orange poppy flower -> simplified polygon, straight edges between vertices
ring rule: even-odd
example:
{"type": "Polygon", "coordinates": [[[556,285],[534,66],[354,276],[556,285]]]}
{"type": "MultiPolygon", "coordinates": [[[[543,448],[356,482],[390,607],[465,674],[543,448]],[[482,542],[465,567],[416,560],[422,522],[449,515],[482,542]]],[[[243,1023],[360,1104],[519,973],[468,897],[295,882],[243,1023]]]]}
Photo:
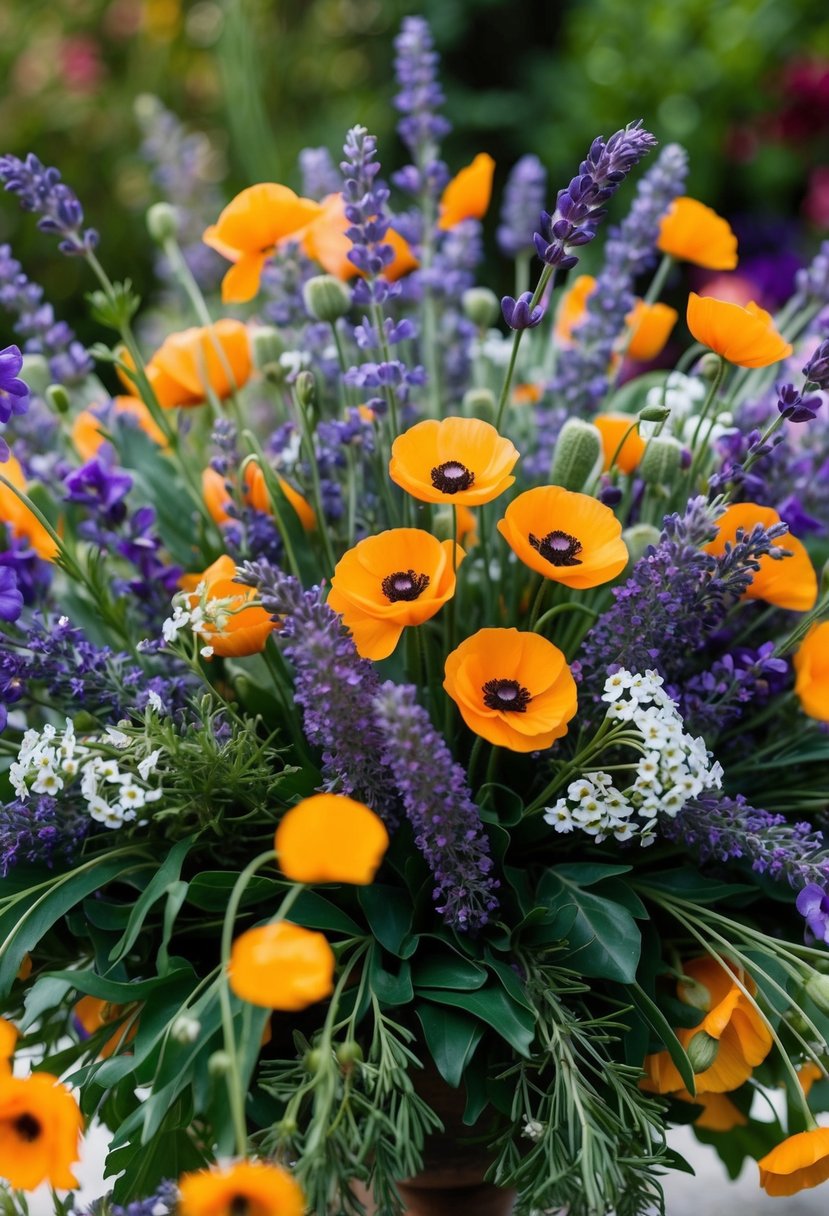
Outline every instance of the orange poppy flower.
{"type": "Polygon", "coordinates": [[[639,300],[626,318],[626,325],[631,334],[626,351],[627,358],[639,361],[649,361],[657,358],[664,348],[678,319],[678,311],[663,303],[646,304],[643,300],[639,300]]]}
{"type": "Polygon", "coordinates": [[[732,270],[738,265],[737,239],[727,221],[710,208],[697,200],[689,197],[680,197],[675,199],[661,221],[656,245],[662,252],[680,260],[689,262],[709,269],[732,270]]]}
{"type": "Polygon", "coordinates": [[[489,207],[495,163],[492,157],[486,153],[479,153],[469,165],[460,170],[454,178],[449,181],[442,194],[439,206],[438,228],[447,231],[466,219],[482,219],[489,207]]]}
{"type": "Polygon", "coordinates": [[[723,1093],[706,1093],[692,1096],[685,1089],[671,1095],[681,1101],[692,1103],[703,1108],[701,1112],[694,1120],[694,1128],[722,1132],[729,1131],[736,1127],[748,1125],[748,1117],[723,1093]]]}
{"type": "Polygon", "coordinates": [[[286,920],[249,929],[233,942],[228,973],[230,987],[239,998],[257,1006],[289,1012],[299,1011],[329,996],[333,990],[334,956],[328,941],[321,933],[309,931],[286,920]]]}
{"type": "Polygon", "coordinates": [[[596,288],[596,277],[589,275],[579,275],[563,296],[556,315],[554,335],[559,345],[566,346],[571,344],[574,332],[585,316],[587,300],[596,288]]]}
{"type": "Polygon", "coordinates": [[[53,1188],[68,1189],[78,1185],[70,1167],[79,1157],[79,1139],[83,1124],[78,1104],[68,1089],[48,1073],[35,1073],[25,1078],[17,1078],[10,1075],[0,1077],[0,1176],[16,1189],[30,1191],[47,1180],[53,1188]]]}
{"type": "MultiPolygon", "coordinates": [[[[754,575],[745,598],[761,600],[781,608],[805,612],[814,606],[818,592],[817,575],[803,543],[789,533],[775,543],[789,552],[790,556],[778,559],[767,556],[759,558],[759,569],[754,575]]],[[[772,508],[750,503],[739,503],[730,505],[717,522],[718,532],[714,540],[704,547],[705,551],[722,557],[727,543],[733,546],[736,542],[738,529],[742,529],[747,535],[758,524],[768,527],[781,522],[778,513],[772,508]]]]}
{"type": "Polygon", "coordinates": [[[335,569],[328,601],[329,606],[342,616],[344,625],[351,631],[356,648],[362,657],[378,660],[388,657],[394,650],[405,627],[421,624],[432,618],[455,593],[456,581],[452,553],[455,546],[455,567],[465,558],[464,550],[451,540],[439,541],[429,533],[418,529],[400,528],[388,530],[363,540],[343,555],[335,569]]]}
{"type": "Polygon", "coordinates": [[[829,1179],[829,1128],[815,1128],[789,1137],[758,1161],[760,1173],[760,1185],[770,1196],[779,1197],[792,1195],[802,1190],[814,1187],[829,1179]]]}
{"type": "Polygon", "coordinates": [[[396,438],[392,445],[389,473],[393,481],[420,501],[472,506],[490,502],[515,482],[511,472],[520,455],[511,441],[501,436],[494,426],[480,419],[452,416],[440,420],[428,419],[418,423],[396,438]]]}
{"type": "MultiPolygon", "coordinates": [[[[346,281],[360,273],[348,256],[354,245],[345,233],[351,225],[345,214],[345,204],[341,194],[331,194],[323,200],[321,214],[309,224],[302,237],[301,246],[304,253],[313,260],[318,262],[327,273],[346,281]]],[[[384,278],[395,281],[418,267],[419,263],[408,242],[390,226],[383,241],[393,249],[394,258],[383,270],[384,278]]]]}
{"type": "Polygon", "coordinates": [[[225,303],[241,303],[252,299],[258,292],[262,270],[280,242],[301,232],[321,214],[322,209],[316,201],[299,197],[287,187],[273,183],[259,183],[240,192],[222,211],[216,224],[208,227],[203,234],[203,241],[234,264],[225,275],[222,284],[222,298],[225,303]]]}
{"type": "MultiPolygon", "coordinates": [[[[228,509],[233,500],[227,485],[227,479],[209,465],[202,473],[202,487],[205,504],[211,517],[217,524],[222,525],[232,518],[228,509]]],[[[245,468],[245,502],[263,514],[273,514],[272,505],[264,474],[257,462],[251,461],[245,468]]],[[[277,476],[278,485],[306,531],[313,531],[316,526],[316,515],[307,500],[284,479],[277,476]]]]}
{"type": "MultiPolygon", "coordinates": [[[[126,1007],[119,1005],[114,1005],[107,1001],[86,994],[73,1007],[72,1014],[76,1027],[84,1039],[89,1037],[105,1026],[122,1018],[126,1007]]],[[[99,1057],[105,1059],[110,1057],[119,1046],[127,1044],[134,1038],[138,1028],[137,1019],[133,1019],[128,1028],[122,1026],[105,1042],[99,1051],[99,1057]]]]}
{"type": "Polygon", "coordinates": [[[161,405],[166,408],[199,404],[205,401],[210,391],[221,400],[242,388],[249,378],[252,370],[251,344],[246,326],[239,321],[225,318],[218,321],[211,327],[196,327],[169,336],[147,364],[147,375],[161,405]]]}
{"type": "Polygon", "coordinates": [[[187,597],[189,610],[201,609],[200,636],[214,654],[224,657],[242,657],[262,652],[270,634],[276,626],[264,608],[246,605],[256,594],[253,588],[244,587],[234,581],[236,566],[231,556],[223,555],[201,574],[184,576],[180,583],[184,590],[193,593],[187,597]]]}
{"type": "Polygon", "coordinates": [[[11,1074],[11,1060],[17,1043],[18,1032],[15,1026],[5,1019],[0,1018],[0,1077],[11,1074]]]}
{"type": "MultiPolygon", "coordinates": [[[[716,1054],[710,1066],[697,1074],[695,1080],[698,1093],[723,1093],[739,1088],[768,1054],[773,1043],[769,1029],[754,1005],[717,961],[707,955],[682,965],[685,977],[678,982],[677,993],[680,1000],[702,1011],[705,1015],[699,1024],[690,1028],[678,1028],[675,1033],[685,1049],[700,1032],[717,1041],[716,1054]]],[[[683,1082],[667,1050],[647,1057],[643,1065],[647,1077],[639,1085],[648,1092],[667,1093],[683,1090],[683,1082]]],[[[739,979],[748,992],[753,995],[757,988],[750,976],[726,959],[728,967],[739,979]]]]}
{"type": "Polygon", "coordinates": [[[542,399],[544,390],[541,385],[533,383],[522,383],[515,386],[512,391],[512,401],[513,405],[523,405],[536,404],[542,399]]]}
{"type": "Polygon", "coordinates": [[[692,292],[689,297],[686,317],[688,328],[695,339],[730,363],[747,368],[766,367],[791,355],[793,348],[775,328],[771,315],[752,302],[744,306],[710,297],[702,297],[692,292]]]}
{"type": "Polygon", "coordinates": [[[809,716],[829,723],[829,620],[812,626],[793,657],[793,663],[796,675],[795,690],[803,710],[809,716]]]}
{"type": "MultiPolygon", "coordinates": [[[[90,410],[84,410],[75,417],[71,431],[71,440],[82,461],[92,460],[107,437],[101,429],[101,419],[90,410]]],[[[167,439],[153,418],[148,407],[140,398],[129,396],[118,396],[113,399],[113,406],[115,414],[133,417],[140,429],[160,447],[165,448],[167,444],[167,439]]]]}
{"type": "Polygon", "coordinates": [[[305,1209],[304,1197],[299,1185],[289,1173],[280,1167],[263,1162],[242,1161],[223,1169],[216,1168],[183,1175],[179,1180],[179,1197],[177,1208],[179,1216],[238,1216],[242,1212],[252,1216],[303,1216],[305,1209]]]}
{"type": "Polygon", "coordinates": [[[554,486],[534,488],[519,495],[508,507],[504,517],[497,525],[499,531],[513,550],[525,564],[545,577],[577,589],[597,586],[612,580],[624,569],[628,560],[628,551],[621,537],[622,525],[610,509],[590,496],[554,486]]]}
{"type": "Polygon", "coordinates": [[[640,435],[636,426],[636,417],[624,414],[599,414],[591,420],[600,432],[604,457],[604,468],[606,472],[614,463],[623,473],[630,474],[638,467],[646,447],[645,441],[640,435]]]}
{"type": "MultiPolygon", "coordinates": [[[[58,549],[53,539],[33,513],[8,486],[0,482],[0,523],[6,526],[15,537],[26,539],[37,554],[44,560],[53,561],[57,555],[58,549]]],[[[0,465],[0,473],[15,487],[23,493],[27,491],[27,481],[20,462],[11,454],[6,462],[0,465]]]]}
{"type": "Polygon", "coordinates": [[[446,658],[444,688],[456,703],[467,726],[492,744],[520,752],[529,752],[548,748],[567,733],[568,724],[577,711],[576,685],[562,652],[539,634],[500,628],[484,628],[465,640],[446,658]]]}
{"type": "Polygon", "coordinates": [[[385,826],[378,816],[365,805],[344,795],[334,794],[318,794],[304,800],[289,810],[282,819],[275,833],[275,847],[282,872],[295,882],[307,883],[340,882],[366,886],[372,882],[388,847],[389,839],[385,826]]]}

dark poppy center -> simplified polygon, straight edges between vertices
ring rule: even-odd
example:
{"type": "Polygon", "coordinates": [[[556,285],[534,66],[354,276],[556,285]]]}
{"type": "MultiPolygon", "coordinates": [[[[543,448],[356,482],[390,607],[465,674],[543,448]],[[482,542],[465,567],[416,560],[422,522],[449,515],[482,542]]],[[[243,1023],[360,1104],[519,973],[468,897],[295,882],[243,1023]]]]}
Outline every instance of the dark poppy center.
{"type": "Polygon", "coordinates": [[[485,683],[482,688],[484,704],[489,708],[502,711],[524,713],[532,697],[528,689],[515,680],[507,679],[493,679],[485,683]]]}
{"type": "Polygon", "coordinates": [[[428,586],[431,578],[425,574],[419,574],[411,569],[395,572],[385,577],[382,582],[382,590],[387,599],[392,602],[416,600],[428,586]]]}
{"type": "Polygon", "coordinates": [[[247,1216],[250,1211],[250,1203],[248,1197],[240,1194],[235,1194],[230,1201],[228,1210],[229,1216],[247,1216]]]}
{"type": "Polygon", "coordinates": [[[15,1120],[13,1125],[16,1132],[21,1139],[30,1143],[36,1141],[41,1134],[42,1130],[41,1123],[33,1116],[28,1113],[24,1113],[15,1120]]]}
{"type": "Polygon", "coordinates": [[[540,539],[532,533],[529,534],[529,541],[532,547],[538,551],[540,555],[556,567],[572,566],[581,564],[581,559],[577,556],[582,550],[582,544],[572,535],[560,530],[553,530],[540,539]]]}
{"type": "Polygon", "coordinates": [[[433,486],[442,493],[453,494],[468,489],[474,484],[475,474],[462,463],[458,461],[447,461],[431,469],[431,478],[433,486]]]}

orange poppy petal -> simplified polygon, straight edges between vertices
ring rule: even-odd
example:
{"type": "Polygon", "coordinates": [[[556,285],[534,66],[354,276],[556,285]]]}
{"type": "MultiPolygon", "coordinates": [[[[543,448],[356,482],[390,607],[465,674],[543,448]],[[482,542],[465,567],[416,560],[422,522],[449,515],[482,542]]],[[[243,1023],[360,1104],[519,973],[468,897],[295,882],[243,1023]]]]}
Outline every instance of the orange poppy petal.
{"type": "Polygon", "coordinates": [[[364,804],[340,794],[319,794],[304,800],[288,811],[281,821],[275,835],[275,847],[282,872],[293,881],[304,883],[341,882],[365,886],[372,882],[384,856],[389,843],[388,833],[380,818],[364,804]]]}
{"type": "Polygon", "coordinates": [[[250,301],[258,294],[262,271],[270,255],[266,253],[256,253],[243,256],[228,269],[222,280],[222,303],[242,303],[250,301]]]}
{"type": "Polygon", "coordinates": [[[695,199],[688,197],[680,197],[675,199],[661,221],[657,245],[661,251],[679,260],[686,261],[709,269],[733,270],[738,262],[737,239],[727,221],[710,208],[695,199]]]}
{"type": "Polygon", "coordinates": [[[694,338],[732,364],[749,368],[756,368],[768,366],[790,356],[793,348],[776,330],[769,314],[751,303],[745,307],[731,302],[708,297],[701,297],[692,292],[689,297],[686,318],[689,330],[694,338]]]}
{"type": "Polygon", "coordinates": [[[286,921],[257,927],[242,934],[233,944],[228,972],[230,986],[235,995],[257,1006],[290,1012],[302,1010],[330,995],[333,989],[334,956],[326,937],[286,921]]]}
{"type": "Polygon", "coordinates": [[[812,626],[794,656],[793,663],[796,675],[795,690],[803,710],[808,715],[819,720],[829,722],[829,620],[812,626]]]}
{"type": "Polygon", "coordinates": [[[481,219],[486,213],[490,202],[495,161],[486,153],[479,153],[471,164],[460,170],[456,176],[447,184],[440,201],[438,229],[449,230],[467,218],[481,219]]]}
{"type": "Polygon", "coordinates": [[[794,1194],[801,1190],[816,1186],[829,1179],[829,1128],[816,1128],[789,1137],[759,1161],[760,1183],[769,1195],[777,1197],[794,1194]]]}

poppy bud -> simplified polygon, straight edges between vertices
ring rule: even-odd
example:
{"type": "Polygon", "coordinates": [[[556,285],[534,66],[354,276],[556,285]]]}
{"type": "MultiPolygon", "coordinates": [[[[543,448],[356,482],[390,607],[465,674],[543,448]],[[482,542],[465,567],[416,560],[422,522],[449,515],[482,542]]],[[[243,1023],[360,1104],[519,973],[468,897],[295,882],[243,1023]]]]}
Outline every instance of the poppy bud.
{"type": "Polygon", "coordinates": [[[497,408],[494,394],[487,388],[474,388],[467,391],[463,396],[462,405],[463,414],[468,417],[477,418],[494,425],[497,413],[497,408]]]}
{"type": "Polygon", "coordinates": [[[683,447],[679,441],[670,436],[655,436],[649,440],[639,467],[640,474],[645,482],[652,485],[670,485],[682,467],[683,447]]]}
{"type": "Polygon", "coordinates": [[[667,406],[653,404],[645,406],[639,413],[638,416],[641,421],[657,423],[665,421],[670,417],[671,409],[667,406]]]}
{"type": "Polygon", "coordinates": [[[712,352],[707,352],[700,360],[697,366],[697,374],[702,378],[713,382],[719,371],[722,361],[720,356],[712,352]]]}
{"type": "Polygon", "coordinates": [[[564,423],[556,443],[552,467],[551,482],[570,491],[581,491],[602,460],[602,441],[598,430],[594,425],[572,417],[564,423]]]}
{"type": "Polygon", "coordinates": [[[719,1051],[719,1041],[704,1031],[700,1031],[692,1037],[687,1046],[686,1053],[695,1075],[704,1072],[713,1065],[719,1051]]]}
{"type": "Polygon", "coordinates": [[[493,291],[483,287],[475,287],[464,291],[462,298],[462,307],[467,318],[480,329],[486,329],[493,325],[500,314],[500,301],[493,291]]]}
{"type": "Polygon", "coordinates": [[[658,545],[661,533],[657,528],[648,524],[637,524],[626,529],[623,533],[623,539],[628,549],[631,565],[640,559],[647,551],[649,547],[658,545]]]}
{"type": "Polygon", "coordinates": [[[323,1058],[321,1050],[317,1048],[313,1048],[306,1053],[303,1062],[305,1067],[308,1072],[313,1075],[320,1071],[323,1058]]]}
{"type": "Polygon", "coordinates": [[[305,284],[302,291],[304,304],[309,314],[317,321],[332,323],[349,312],[351,305],[351,295],[347,286],[332,275],[321,275],[310,278],[305,284]]]}
{"type": "Polygon", "coordinates": [[[175,208],[166,202],[160,202],[153,205],[148,209],[146,217],[147,228],[153,241],[160,245],[177,237],[179,229],[179,219],[175,208]]]}
{"type": "Polygon", "coordinates": [[[47,388],[45,396],[48,403],[57,413],[66,415],[69,412],[71,405],[70,399],[64,387],[59,384],[52,384],[47,388]]]}
{"type": "Polygon", "coordinates": [[[272,327],[259,327],[251,329],[251,342],[253,361],[257,369],[270,378],[280,379],[284,378],[284,370],[281,366],[280,359],[286,348],[284,341],[277,330],[272,327]]]}
{"type": "Polygon", "coordinates": [[[354,1065],[362,1062],[364,1057],[360,1044],[352,1040],[348,1040],[338,1045],[336,1049],[336,1057],[338,1062],[343,1069],[347,1071],[354,1065]]]}
{"type": "Polygon", "coordinates": [[[297,401],[300,407],[304,410],[313,407],[316,397],[315,379],[313,373],[307,370],[299,372],[296,378],[294,389],[297,401]]]}
{"type": "Polygon", "coordinates": [[[223,1050],[216,1050],[209,1058],[207,1062],[208,1073],[214,1077],[220,1077],[226,1075],[231,1067],[231,1059],[228,1053],[223,1050]]]}
{"type": "Polygon", "coordinates": [[[829,1015],[829,976],[815,971],[806,983],[806,993],[813,1002],[822,1013],[829,1015]]]}

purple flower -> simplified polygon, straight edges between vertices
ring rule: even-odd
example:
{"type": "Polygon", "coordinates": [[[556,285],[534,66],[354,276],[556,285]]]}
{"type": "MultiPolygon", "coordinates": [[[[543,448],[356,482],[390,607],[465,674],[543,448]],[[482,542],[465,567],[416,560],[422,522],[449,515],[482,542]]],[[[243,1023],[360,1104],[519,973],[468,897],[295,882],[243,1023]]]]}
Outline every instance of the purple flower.
{"type": "Polygon", "coordinates": [[[415,836],[415,842],[428,863],[435,880],[434,898],[437,911],[455,928],[469,933],[487,924],[498,905],[489,841],[467,786],[464,770],[454,761],[443,737],[435,730],[425,709],[418,704],[413,686],[399,686],[390,681],[382,685],[372,704],[383,735],[382,758],[392,773],[415,836]]]}
{"type": "Polygon", "coordinates": [[[565,189],[558,192],[554,214],[541,212],[541,231],[534,234],[533,239],[537,255],[548,265],[565,270],[574,267],[580,258],[572,252],[595,237],[599,223],[606,213],[603,205],[611,198],[632,168],[656,145],[656,138],[644,129],[640,120],[615,133],[607,142],[601,137],[595,139],[576,176],[565,189]]]}
{"type": "Polygon", "coordinates": [[[533,231],[543,207],[547,181],[546,172],[539,158],[533,155],[525,155],[518,160],[511,171],[505,185],[500,224],[495,235],[501,252],[506,256],[514,258],[523,253],[533,252],[533,231]]]}
{"type": "Polygon", "coordinates": [[[829,944],[829,890],[814,883],[809,883],[799,893],[796,900],[796,906],[799,913],[805,918],[808,929],[815,939],[829,944]]]}
{"type": "Polygon", "coordinates": [[[531,308],[533,292],[528,291],[521,294],[517,300],[510,296],[504,296],[501,301],[501,308],[503,317],[507,325],[514,330],[522,330],[534,328],[539,325],[545,314],[545,306],[541,304],[531,308]]]}
{"type": "Polygon", "coordinates": [[[133,484],[133,479],[127,472],[114,467],[104,456],[96,456],[84,465],[68,474],[65,479],[66,501],[91,506],[101,513],[103,520],[109,525],[122,522],[126,514],[126,505],[123,501],[133,484]]]}
{"type": "Polygon", "coordinates": [[[829,303],[829,241],[824,241],[810,265],[797,273],[796,282],[797,291],[802,295],[813,299],[825,305],[829,303]]]}
{"type": "Polygon", "coordinates": [[[12,415],[24,414],[28,406],[28,386],[18,377],[23,365],[23,357],[17,345],[12,345],[0,350],[0,422],[7,423],[12,415]]]}
{"type": "MultiPolygon", "coordinates": [[[[370,280],[376,280],[394,259],[394,250],[384,240],[389,228],[389,218],[386,205],[390,194],[386,186],[376,181],[381,166],[376,160],[377,140],[364,127],[356,126],[348,132],[344,149],[345,160],[340,164],[345,179],[342,192],[345,205],[345,214],[350,226],[345,232],[353,246],[346,257],[370,280]]],[[[391,289],[395,286],[384,280],[378,285],[361,279],[355,288],[354,299],[357,304],[381,303],[396,292],[391,289]]]]}
{"type": "Polygon", "coordinates": [[[67,799],[62,799],[60,804],[53,798],[46,795],[36,795],[25,800],[16,799],[0,807],[0,875],[5,878],[11,868],[23,861],[44,864],[51,869],[57,862],[63,866],[73,862],[79,854],[83,841],[93,822],[83,809],[67,805],[67,799]]]}
{"type": "Polygon", "coordinates": [[[817,395],[803,397],[793,384],[787,384],[778,390],[777,409],[782,416],[793,423],[800,423],[812,421],[816,417],[817,411],[822,404],[822,398],[817,395]]]}
{"type": "Polygon", "coordinates": [[[17,260],[13,258],[9,245],[0,245],[0,306],[19,317],[13,328],[23,339],[25,353],[40,354],[49,360],[50,375],[55,382],[65,384],[80,382],[92,369],[92,361],[67,324],[56,320],[52,306],[43,301],[43,289],[27,278],[17,260]]]}
{"type": "Polygon", "coordinates": [[[807,382],[824,391],[829,391],[829,338],[820,344],[813,354],[809,361],[802,369],[807,382]]]}
{"type": "Polygon", "coordinates": [[[35,155],[30,153],[24,161],[12,155],[0,156],[0,180],[8,191],[17,194],[22,208],[41,216],[37,226],[43,231],[56,233],[62,238],[59,244],[60,251],[67,254],[85,254],[91,252],[98,243],[98,234],[91,228],[83,229],[84,214],[81,204],[74,192],[62,182],[60,172],[55,168],[44,166],[35,155]]]}
{"type": "Polygon", "coordinates": [[[325,147],[306,147],[299,152],[299,166],[302,178],[302,192],[304,196],[320,201],[329,194],[338,193],[341,187],[340,177],[329,150],[325,147]]]}
{"type": "Polygon", "coordinates": [[[16,574],[13,569],[5,566],[0,566],[0,620],[11,622],[17,620],[23,610],[23,596],[18,586],[16,574]]]}
{"type": "Polygon", "coordinates": [[[407,182],[411,192],[416,193],[426,181],[441,188],[443,183],[436,182],[435,163],[437,147],[442,139],[451,129],[451,124],[437,112],[444,103],[444,95],[437,78],[439,56],[435,51],[430,27],[425,19],[419,16],[404,17],[400,32],[395,39],[395,72],[400,89],[394,99],[395,108],[404,115],[396,128],[415,161],[415,171],[420,180],[407,182]]]}

